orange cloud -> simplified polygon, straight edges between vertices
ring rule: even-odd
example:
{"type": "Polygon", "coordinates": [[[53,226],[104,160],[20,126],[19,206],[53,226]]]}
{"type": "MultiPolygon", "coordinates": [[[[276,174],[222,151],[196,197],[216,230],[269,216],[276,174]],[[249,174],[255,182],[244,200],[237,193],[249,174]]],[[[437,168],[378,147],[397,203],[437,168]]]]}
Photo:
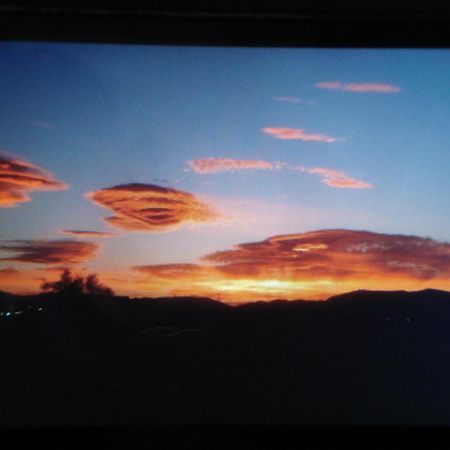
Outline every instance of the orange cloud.
{"type": "Polygon", "coordinates": [[[200,264],[170,264],[133,267],[134,271],[145,276],[136,284],[154,291],[170,293],[175,289],[189,295],[206,295],[215,296],[219,293],[228,302],[275,298],[304,298],[317,299],[355,289],[421,289],[427,287],[450,289],[450,243],[414,236],[384,234],[365,231],[339,230],[322,230],[308,233],[275,236],[262,241],[237,245],[234,249],[217,252],[203,257],[200,264]]]}
{"type": "Polygon", "coordinates": [[[132,274],[126,279],[115,281],[114,277],[110,277],[108,281],[109,285],[113,286],[117,283],[122,288],[124,287],[129,292],[140,295],[163,296],[171,295],[216,296],[218,291],[215,287],[209,288],[208,283],[217,283],[225,277],[212,266],[197,264],[173,263],[175,264],[147,265],[132,267],[132,274]]]}
{"type": "Polygon", "coordinates": [[[405,278],[418,280],[439,278],[443,279],[450,276],[450,243],[435,241],[431,239],[413,236],[384,234],[365,231],[339,230],[324,230],[314,232],[290,235],[276,236],[260,242],[238,245],[235,249],[216,253],[206,256],[204,260],[211,263],[219,264],[220,270],[242,276],[242,268],[247,267],[258,276],[276,272],[280,275],[286,270],[290,275],[316,277],[329,277],[337,279],[352,277],[359,277],[363,279],[369,276],[378,277],[402,274],[405,278]]]}
{"type": "Polygon", "coordinates": [[[99,205],[113,211],[115,215],[104,219],[109,225],[130,231],[148,231],[152,232],[163,231],[177,227],[185,223],[193,223],[210,221],[215,219],[219,216],[207,204],[200,201],[193,195],[183,191],[147,184],[126,184],[100,190],[86,194],[87,198],[99,205]]]}
{"type": "Polygon", "coordinates": [[[401,91],[400,87],[388,84],[382,83],[346,83],[336,82],[320,82],[315,84],[316,88],[339,90],[362,93],[397,93],[401,91]]]}
{"type": "Polygon", "coordinates": [[[318,142],[323,142],[330,143],[335,142],[339,139],[323,134],[313,134],[305,132],[303,129],[291,128],[282,128],[266,127],[262,129],[263,132],[272,136],[278,139],[291,140],[313,141],[318,142]]]}
{"type": "Polygon", "coordinates": [[[116,237],[120,235],[119,234],[111,232],[100,232],[96,231],[78,230],[61,230],[60,232],[63,234],[74,236],[100,238],[116,237]]]}
{"type": "Polygon", "coordinates": [[[0,153],[0,207],[11,207],[16,206],[20,203],[27,202],[31,200],[28,194],[29,191],[58,190],[67,189],[68,187],[65,183],[55,180],[51,174],[36,166],[28,162],[0,153]]]}
{"type": "Polygon", "coordinates": [[[77,264],[94,257],[98,249],[98,245],[91,242],[64,240],[47,241],[41,240],[16,240],[14,241],[0,241],[0,252],[12,253],[14,255],[0,258],[0,261],[10,261],[43,264],[77,264]]]}
{"type": "Polygon", "coordinates": [[[362,189],[367,189],[374,187],[370,183],[360,180],[352,178],[347,175],[342,171],[340,171],[333,169],[319,167],[311,168],[300,166],[298,170],[312,174],[316,174],[322,176],[322,182],[327,185],[331,187],[341,188],[362,189]]]}
{"type": "Polygon", "coordinates": [[[284,167],[285,163],[274,163],[262,160],[244,160],[224,158],[211,158],[213,157],[204,159],[188,161],[187,163],[194,172],[203,174],[208,173],[215,173],[225,171],[248,170],[267,170],[280,169],[284,167]]]}
{"type": "Polygon", "coordinates": [[[158,265],[136,266],[131,269],[143,273],[162,279],[180,279],[182,278],[192,280],[196,280],[208,278],[212,276],[217,276],[218,274],[217,270],[213,267],[195,264],[179,264],[166,264],[158,265]]]}

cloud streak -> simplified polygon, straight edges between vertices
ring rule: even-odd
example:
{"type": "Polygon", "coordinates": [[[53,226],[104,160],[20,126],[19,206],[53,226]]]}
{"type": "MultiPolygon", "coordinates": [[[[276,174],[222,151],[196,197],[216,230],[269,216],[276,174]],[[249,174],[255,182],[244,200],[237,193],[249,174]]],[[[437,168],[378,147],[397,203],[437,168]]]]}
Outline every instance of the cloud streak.
{"type": "Polygon", "coordinates": [[[32,201],[27,192],[34,191],[50,191],[67,189],[68,185],[55,179],[53,175],[33,164],[20,159],[9,156],[4,153],[0,152],[0,207],[13,207],[19,205],[17,204],[32,201]]]}
{"type": "Polygon", "coordinates": [[[210,158],[188,161],[187,163],[191,170],[197,173],[203,174],[227,171],[250,170],[267,170],[280,169],[284,167],[285,163],[274,163],[262,160],[244,160],[225,158],[216,158],[210,157],[210,158]]]}
{"type": "Polygon", "coordinates": [[[97,238],[105,238],[121,236],[117,233],[109,232],[87,231],[89,230],[64,230],[66,229],[59,231],[63,234],[78,237],[85,237],[90,238],[88,237],[97,238]]]}
{"type": "Polygon", "coordinates": [[[299,166],[298,169],[299,171],[319,175],[321,178],[322,183],[335,188],[360,189],[368,189],[373,188],[373,185],[367,182],[350,177],[344,173],[346,172],[333,169],[320,167],[308,168],[303,166],[299,166]]]}
{"type": "Polygon", "coordinates": [[[332,82],[320,82],[315,84],[315,87],[323,89],[338,90],[360,93],[397,93],[401,91],[400,87],[389,84],[381,83],[374,83],[370,82],[366,83],[342,83],[338,81],[334,81],[332,82]]]}
{"type": "Polygon", "coordinates": [[[55,126],[53,123],[52,123],[41,121],[40,121],[35,120],[31,122],[32,124],[37,126],[41,128],[51,129],[56,127],[55,126]]]}
{"type": "Polygon", "coordinates": [[[199,174],[209,174],[227,171],[254,170],[273,170],[290,169],[317,175],[321,177],[323,183],[334,188],[361,189],[366,189],[373,188],[373,185],[367,182],[350,177],[345,172],[330,168],[314,167],[309,168],[304,166],[290,166],[286,163],[282,162],[271,162],[263,160],[244,160],[216,158],[207,158],[205,159],[193,160],[186,162],[192,171],[199,174]]]}
{"type": "Polygon", "coordinates": [[[198,223],[216,220],[219,216],[209,205],[201,201],[191,193],[149,184],[125,184],[88,193],[85,197],[96,204],[113,211],[114,215],[103,219],[111,226],[129,231],[138,231],[157,232],[169,230],[188,223],[198,223]]]}
{"type": "Polygon", "coordinates": [[[204,266],[196,264],[186,264],[178,263],[176,264],[170,264],[138,266],[133,267],[132,270],[149,275],[161,279],[185,279],[194,280],[207,279],[213,276],[217,276],[218,272],[214,267],[204,266]]]}
{"type": "Polygon", "coordinates": [[[317,103],[313,100],[303,100],[299,98],[295,97],[283,96],[274,96],[271,98],[275,101],[288,103],[305,104],[312,104],[317,103]]]}
{"type": "Polygon", "coordinates": [[[332,143],[338,141],[338,138],[329,136],[324,134],[306,132],[305,130],[296,128],[267,127],[266,127],[261,130],[265,133],[268,134],[277,139],[288,140],[299,140],[306,141],[319,142],[332,143]]]}
{"type": "Polygon", "coordinates": [[[0,258],[0,261],[20,262],[42,264],[77,264],[95,257],[99,246],[95,243],[89,242],[66,240],[56,240],[52,241],[42,240],[14,240],[6,241],[4,240],[0,242],[0,253],[12,253],[12,255],[0,258]]]}

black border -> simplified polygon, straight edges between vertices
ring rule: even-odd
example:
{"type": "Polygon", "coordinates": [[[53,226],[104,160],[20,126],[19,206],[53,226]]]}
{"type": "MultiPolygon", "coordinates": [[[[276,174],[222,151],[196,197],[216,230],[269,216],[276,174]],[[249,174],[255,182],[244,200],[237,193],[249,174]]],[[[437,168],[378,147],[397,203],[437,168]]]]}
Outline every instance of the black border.
{"type": "Polygon", "coordinates": [[[189,45],[316,47],[390,47],[441,48],[450,47],[450,3],[434,0],[426,2],[411,1],[402,8],[393,1],[380,0],[372,2],[309,0],[309,2],[278,0],[255,1],[247,0],[236,1],[214,0],[111,1],[100,0],[63,2],[59,1],[0,0],[0,40],[28,40],[73,42],[178,44],[189,45]]]}
{"type": "Polygon", "coordinates": [[[237,450],[260,449],[288,450],[301,449],[323,449],[332,450],[340,448],[366,450],[407,449],[415,448],[426,449],[447,449],[450,435],[450,429],[446,427],[394,427],[375,426],[371,427],[303,426],[174,426],[79,428],[0,429],[3,442],[8,442],[8,448],[27,448],[41,446],[46,449],[58,449],[75,448],[84,450],[120,448],[124,450],[139,449],[210,449],[217,450],[228,449],[237,450]]]}

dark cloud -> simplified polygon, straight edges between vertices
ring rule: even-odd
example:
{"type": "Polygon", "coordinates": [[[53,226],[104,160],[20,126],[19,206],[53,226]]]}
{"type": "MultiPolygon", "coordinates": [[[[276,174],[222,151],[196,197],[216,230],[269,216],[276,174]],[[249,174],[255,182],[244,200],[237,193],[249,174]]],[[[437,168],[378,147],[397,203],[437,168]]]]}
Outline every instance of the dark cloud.
{"type": "Polygon", "coordinates": [[[13,268],[7,267],[9,268],[6,268],[0,269],[0,275],[3,276],[11,276],[15,275],[19,273],[19,271],[13,268]]]}
{"type": "Polygon", "coordinates": [[[67,240],[57,240],[53,241],[39,240],[26,240],[4,241],[0,241],[0,253],[12,253],[12,256],[0,257],[0,261],[11,261],[44,264],[77,264],[92,258],[95,256],[98,249],[98,245],[91,242],[87,242],[67,240]]]}

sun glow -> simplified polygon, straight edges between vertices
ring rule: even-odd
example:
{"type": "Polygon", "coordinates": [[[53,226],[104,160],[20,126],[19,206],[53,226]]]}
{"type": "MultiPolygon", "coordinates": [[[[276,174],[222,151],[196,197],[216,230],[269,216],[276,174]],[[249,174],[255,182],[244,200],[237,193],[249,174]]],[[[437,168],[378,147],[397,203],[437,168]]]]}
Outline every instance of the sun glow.
{"type": "Polygon", "coordinates": [[[238,293],[255,293],[261,295],[277,293],[282,293],[285,295],[288,293],[295,293],[300,294],[306,291],[316,291],[320,288],[333,285],[333,282],[328,280],[310,281],[293,281],[270,279],[231,279],[221,281],[217,280],[200,282],[196,285],[206,288],[214,289],[214,290],[222,292],[238,293]]]}

